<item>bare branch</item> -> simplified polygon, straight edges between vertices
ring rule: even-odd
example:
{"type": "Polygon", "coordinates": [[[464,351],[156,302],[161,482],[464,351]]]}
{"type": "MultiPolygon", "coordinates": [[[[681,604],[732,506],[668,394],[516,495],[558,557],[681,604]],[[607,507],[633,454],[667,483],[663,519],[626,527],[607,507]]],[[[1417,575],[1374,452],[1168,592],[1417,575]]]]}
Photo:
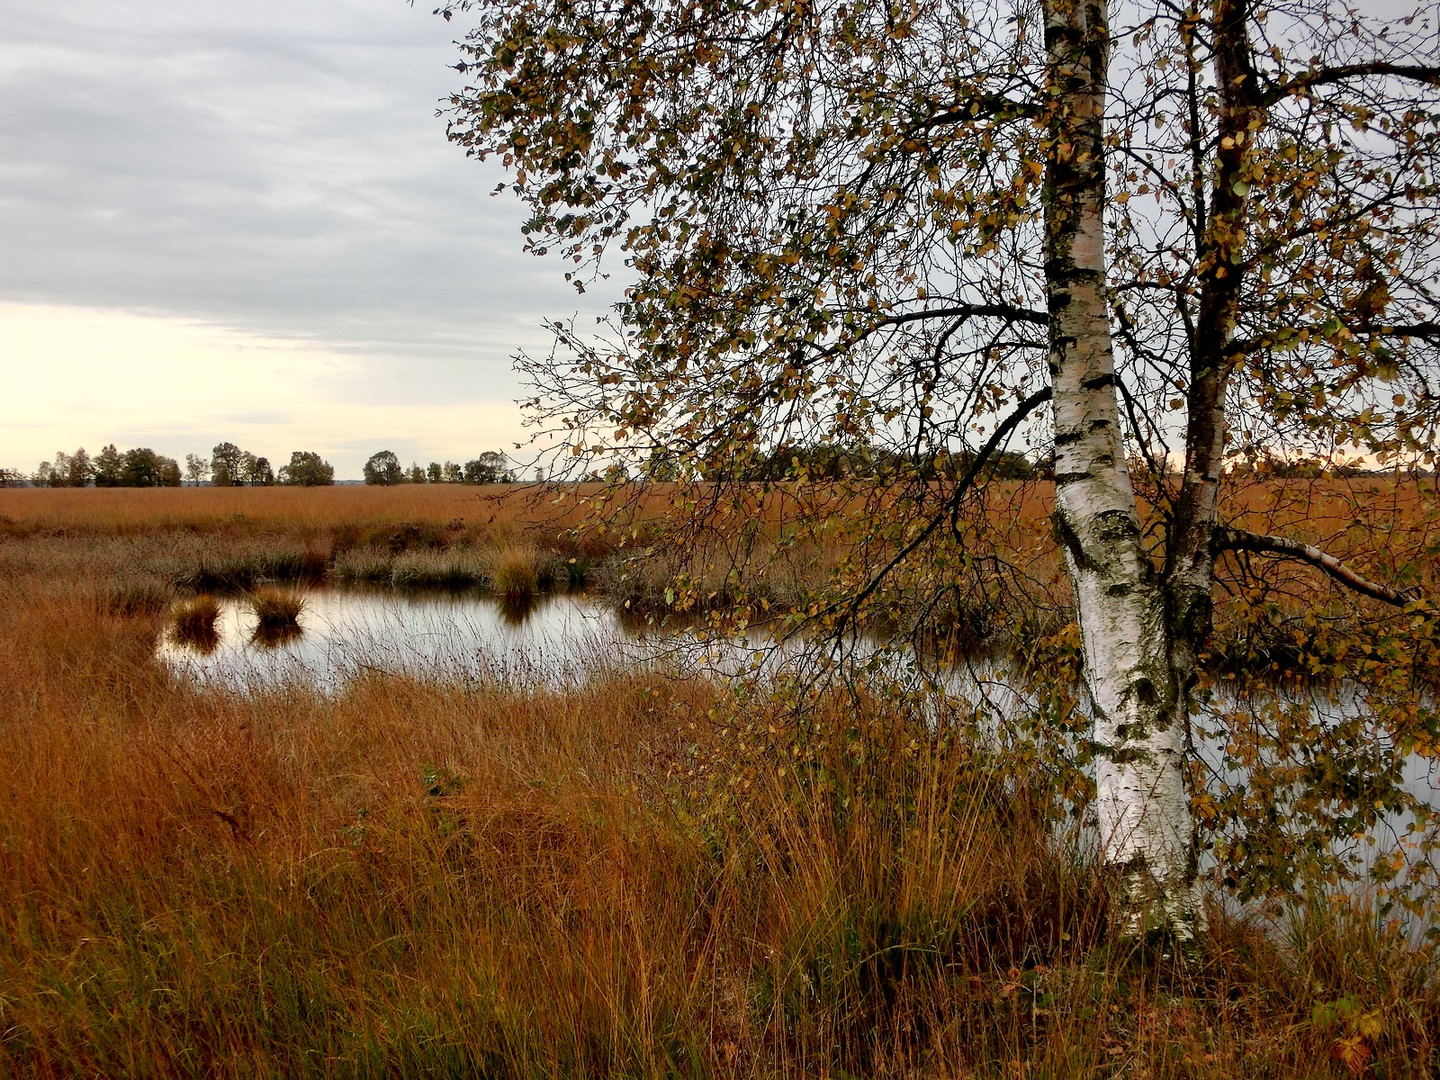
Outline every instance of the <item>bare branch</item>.
{"type": "Polygon", "coordinates": [[[1048,312],[1007,304],[992,303],[988,304],[961,304],[889,316],[875,320],[872,330],[935,318],[999,318],[1014,322],[1022,322],[1048,327],[1049,319],[1048,312]]]}
{"type": "Polygon", "coordinates": [[[1313,565],[1348,588],[1372,598],[1397,607],[1403,607],[1421,598],[1418,590],[1397,590],[1370,580],[1348,566],[1344,562],[1312,545],[1293,539],[1254,533],[1243,530],[1222,527],[1215,530],[1214,544],[1216,551],[1244,551],[1289,557],[1313,565]]]}
{"type": "Polygon", "coordinates": [[[1289,95],[1299,93],[1316,86],[1337,84],[1354,78],[1387,77],[1403,78],[1432,85],[1440,85],[1440,67],[1428,65],[1400,64],[1376,61],[1368,63],[1361,63],[1318,68],[1301,74],[1269,88],[1261,97],[1261,104],[1265,106],[1273,105],[1289,95]]]}
{"type": "MultiPolygon", "coordinates": [[[[837,636],[842,633],[847,620],[855,620],[864,601],[877,590],[883,580],[911,554],[933,535],[944,521],[955,514],[972,485],[996,451],[1007,441],[1017,427],[1035,408],[1051,400],[1053,393],[1051,386],[1045,386],[1021,401],[1006,419],[1001,422],[971,462],[966,472],[957,482],[941,511],[932,518],[921,532],[899,550],[880,571],[873,576],[868,584],[842,605],[846,609],[833,630],[837,636]]],[[[835,604],[825,610],[832,611],[841,605],[835,604]]]]}

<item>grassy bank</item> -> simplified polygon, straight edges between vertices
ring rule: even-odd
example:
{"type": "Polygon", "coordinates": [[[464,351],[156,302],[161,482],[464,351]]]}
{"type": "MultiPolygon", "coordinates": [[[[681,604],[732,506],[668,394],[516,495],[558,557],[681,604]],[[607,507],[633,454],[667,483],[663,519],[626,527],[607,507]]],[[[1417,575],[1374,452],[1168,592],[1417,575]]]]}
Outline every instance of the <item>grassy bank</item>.
{"type": "Polygon", "coordinates": [[[150,659],[165,618],[137,589],[136,567],[197,526],[211,558],[262,550],[270,535],[321,545],[340,532],[393,526],[357,517],[312,527],[278,517],[258,531],[192,522],[164,530],[51,524],[7,538],[0,582],[0,1074],[23,1076],[982,1076],[1267,1077],[1428,1076],[1440,1046],[1440,1001],[1431,954],[1361,904],[1316,898],[1265,923],[1214,911],[1210,953],[1187,967],[1134,955],[1109,936],[1104,885],[1078,847],[1045,833],[1015,774],[891,703],[838,697],[816,701],[803,732],[777,701],[742,700],[713,685],[610,672],[567,692],[484,683],[366,677],[332,698],[300,689],[237,696],[180,683],[150,659]]]}

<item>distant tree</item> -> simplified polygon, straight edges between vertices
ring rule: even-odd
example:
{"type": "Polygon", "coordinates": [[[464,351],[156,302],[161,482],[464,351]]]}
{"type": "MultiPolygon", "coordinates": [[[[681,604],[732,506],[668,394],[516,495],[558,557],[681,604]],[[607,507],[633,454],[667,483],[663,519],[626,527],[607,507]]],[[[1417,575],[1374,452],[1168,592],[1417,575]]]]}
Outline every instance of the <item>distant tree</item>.
{"type": "Polygon", "coordinates": [[[42,461],[30,478],[31,485],[37,487],[48,487],[55,486],[53,482],[54,475],[52,464],[48,461],[42,461]]]}
{"type": "Polygon", "coordinates": [[[249,486],[273,486],[275,482],[275,475],[267,457],[261,456],[257,457],[247,452],[243,458],[243,482],[249,486]]]}
{"type": "Polygon", "coordinates": [[[55,487],[70,487],[71,463],[71,457],[63,451],[58,451],[51,467],[50,486],[55,487]]]}
{"type": "Polygon", "coordinates": [[[461,483],[463,480],[463,470],[461,465],[455,462],[447,460],[443,466],[443,480],[447,483],[461,483]]]}
{"type": "Polygon", "coordinates": [[[159,454],[146,446],[127,451],[121,458],[119,486],[136,487],[181,486],[181,469],[174,459],[159,454]]]}
{"type": "Polygon", "coordinates": [[[442,465],[438,462],[432,461],[426,469],[426,474],[427,482],[432,483],[442,483],[444,478],[442,465]]]}
{"type": "Polygon", "coordinates": [[[94,482],[97,487],[111,487],[120,486],[123,463],[121,455],[113,443],[104,447],[95,458],[94,467],[94,482]]]}
{"type": "Polygon", "coordinates": [[[118,486],[131,487],[158,487],[159,479],[157,455],[150,448],[136,448],[123,452],[120,477],[118,486]]]}
{"type": "Polygon", "coordinates": [[[157,473],[159,486],[168,487],[180,487],[182,483],[182,471],[178,462],[174,459],[167,456],[157,455],[157,473]]]}
{"type": "Polygon", "coordinates": [[[193,453],[186,454],[185,477],[194,486],[198,486],[210,470],[210,464],[208,459],[193,453]]]}
{"type": "Polygon", "coordinates": [[[363,467],[364,482],[368,485],[377,485],[388,486],[404,482],[405,473],[397,457],[392,451],[382,450],[372,455],[363,467]]]}
{"type": "Polygon", "coordinates": [[[6,468],[0,468],[0,487],[19,487],[26,485],[26,478],[19,470],[6,468]]]}
{"type": "Polygon", "coordinates": [[[216,486],[236,486],[243,483],[243,471],[245,452],[229,441],[217,445],[212,449],[211,462],[212,484],[216,486]]]}
{"type": "Polygon", "coordinates": [[[426,470],[412,461],[412,465],[406,473],[405,482],[412,483],[423,484],[427,482],[427,477],[426,470]]]}
{"type": "Polygon", "coordinates": [[[317,453],[297,450],[292,452],[290,462],[279,470],[279,483],[283,485],[298,486],[326,486],[334,484],[334,468],[317,453]]]}
{"type": "Polygon", "coordinates": [[[83,487],[90,483],[94,475],[94,465],[84,448],[80,447],[67,459],[68,486],[77,487],[83,487]]]}
{"type": "Polygon", "coordinates": [[[464,482],[470,484],[507,483],[514,482],[514,473],[509,469],[507,456],[501,452],[489,451],[482,454],[466,463],[464,471],[464,482]]]}

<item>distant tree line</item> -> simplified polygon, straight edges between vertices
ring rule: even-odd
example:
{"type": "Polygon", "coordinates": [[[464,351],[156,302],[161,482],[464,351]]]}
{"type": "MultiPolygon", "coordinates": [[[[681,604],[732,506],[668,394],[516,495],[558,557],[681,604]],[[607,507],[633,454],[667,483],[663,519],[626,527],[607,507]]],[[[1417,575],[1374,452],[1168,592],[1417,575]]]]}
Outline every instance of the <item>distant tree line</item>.
{"type": "Polygon", "coordinates": [[[92,458],[82,446],[73,453],[58,452],[53,462],[41,462],[29,479],[31,485],[41,487],[176,487],[183,481],[180,466],[174,459],[160,454],[145,446],[121,452],[113,443],[106,446],[92,458]]]}
{"type": "MultiPolygon", "coordinates": [[[[775,481],[805,479],[830,480],[851,477],[885,480],[902,476],[923,480],[955,480],[965,475],[975,460],[973,453],[964,449],[921,457],[858,441],[810,446],[787,444],[758,453],[748,460],[707,461],[698,464],[698,476],[708,480],[775,481]]],[[[1020,452],[1002,451],[991,455],[983,467],[984,478],[1021,479],[1047,476],[1052,468],[1049,458],[1034,462],[1020,452]]],[[[642,469],[645,479],[670,482],[694,477],[683,476],[683,466],[671,455],[656,453],[642,469]]],[[[612,479],[608,474],[593,474],[595,479],[612,479]]]]}
{"type": "Polygon", "coordinates": [[[433,460],[426,468],[414,462],[408,469],[402,466],[398,456],[391,450],[382,450],[372,455],[364,465],[363,473],[365,484],[385,486],[408,483],[437,483],[474,484],[513,483],[518,478],[504,453],[496,451],[485,452],[461,465],[453,461],[438,462],[433,460]]]}
{"type": "Polygon", "coordinates": [[[276,473],[267,458],[245,451],[229,441],[215,445],[210,458],[187,453],[184,469],[175,460],[144,447],[121,452],[111,443],[92,458],[82,447],[73,453],[58,452],[53,462],[42,462],[28,478],[16,470],[0,470],[0,486],[73,487],[177,487],[186,481],[196,486],[208,479],[215,486],[268,486],[272,485],[317,486],[334,484],[334,467],[312,451],[294,451],[289,462],[276,473]]]}
{"type": "Polygon", "coordinates": [[[212,486],[271,486],[277,484],[288,486],[328,486],[334,484],[334,467],[316,452],[296,450],[292,452],[289,463],[280,467],[277,474],[266,457],[255,455],[230,442],[222,442],[213,448],[209,461],[192,455],[187,458],[188,468],[194,472],[197,484],[208,469],[212,486]]]}

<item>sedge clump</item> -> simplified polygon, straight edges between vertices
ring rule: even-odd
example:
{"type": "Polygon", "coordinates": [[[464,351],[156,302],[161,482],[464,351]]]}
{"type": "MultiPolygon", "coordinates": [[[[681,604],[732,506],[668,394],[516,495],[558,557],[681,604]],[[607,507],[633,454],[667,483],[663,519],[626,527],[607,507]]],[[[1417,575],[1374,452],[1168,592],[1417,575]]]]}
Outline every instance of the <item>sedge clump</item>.
{"type": "Polygon", "coordinates": [[[496,560],[493,577],[494,590],[511,603],[531,600],[539,589],[539,576],[536,569],[535,553],[529,549],[513,550],[501,551],[496,560]]]}
{"type": "Polygon", "coordinates": [[[304,597],[296,593],[278,590],[262,589],[251,594],[251,604],[257,618],[257,628],[264,631],[282,631],[292,628],[299,629],[299,617],[305,606],[304,597]]]}
{"type": "Polygon", "coordinates": [[[174,639],[183,644],[205,647],[211,645],[218,637],[216,626],[220,613],[220,605],[212,595],[202,594],[181,602],[175,610],[172,632],[174,639]]]}

